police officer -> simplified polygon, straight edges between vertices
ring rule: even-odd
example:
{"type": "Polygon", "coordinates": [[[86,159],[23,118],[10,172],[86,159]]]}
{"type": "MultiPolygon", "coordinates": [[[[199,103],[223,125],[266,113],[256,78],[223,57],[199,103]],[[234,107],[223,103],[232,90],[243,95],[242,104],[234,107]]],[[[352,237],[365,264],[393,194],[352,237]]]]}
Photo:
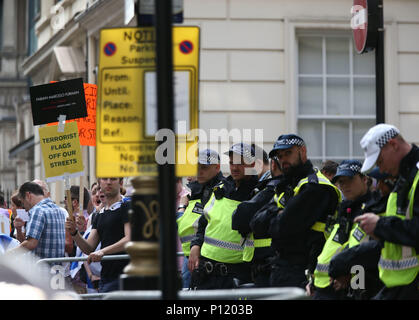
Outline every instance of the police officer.
{"type": "Polygon", "coordinates": [[[357,160],[345,160],[338,166],[336,174],[332,180],[342,192],[345,199],[339,206],[337,219],[332,231],[325,244],[322,251],[317,260],[317,265],[314,274],[314,299],[320,299],[324,300],[333,299],[346,299],[348,284],[350,276],[344,275],[345,281],[339,277],[341,286],[337,286],[329,276],[329,265],[332,258],[347,247],[354,232],[355,234],[351,243],[352,246],[359,244],[362,239],[365,239],[365,234],[358,230],[353,230],[357,227],[353,222],[354,218],[362,214],[364,209],[370,210],[376,201],[368,187],[368,178],[361,173],[362,164],[357,160]]]}
{"type": "MultiPolygon", "coordinates": [[[[253,233],[250,227],[250,223],[255,214],[266,206],[274,196],[276,187],[281,180],[282,174],[279,168],[279,164],[272,160],[270,166],[270,170],[261,177],[254,191],[254,195],[251,200],[245,201],[239,204],[232,217],[232,226],[233,230],[237,230],[246,240],[243,256],[243,260],[247,262],[251,262],[251,270],[252,282],[258,287],[265,287],[269,286],[270,268],[270,258],[275,255],[271,245],[271,239],[267,232],[263,233],[253,233]]],[[[268,157],[267,153],[263,149],[263,158],[268,157]]]]}
{"type": "Polygon", "coordinates": [[[253,143],[250,145],[254,148],[255,152],[255,159],[256,157],[255,164],[255,169],[259,179],[259,182],[266,181],[272,177],[270,165],[270,163],[267,152],[260,147],[253,143]]]}
{"type": "Polygon", "coordinates": [[[198,156],[198,169],[197,180],[192,182],[187,185],[191,191],[191,195],[181,199],[179,207],[177,209],[177,218],[178,232],[184,255],[184,261],[182,269],[182,282],[183,288],[189,288],[190,282],[190,274],[188,268],[188,259],[190,252],[190,247],[191,241],[197,231],[198,220],[204,212],[203,210],[211,195],[214,187],[221,181],[225,180],[220,169],[220,155],[215,151],[210,149],[200,150],[198,156]]]}
{"type": "Polygon", "coordinates": [[[417,186],[419,179],[418,169],[419,165],[419,149],[416,145],[406,142],[396,127],[388,124],[379,124],[369,129],[360,142],[365,154],[365,160],[361,171],[367,172],[373,168],[375,164],[379,167],[380,171],[397,178],[396,185],[388,200],[385,217],[380,217],[369,212],[355,219],[366,233],[384,241],[384,246],[382,250],[378,266],[380,279],[385,286],[374,299],[419,299],[418,281],[419,265],[417,252],[419,248],[419,192],[417,186]]]}
{"type": "MultiPolygon", "coordinates": [[[[382,242],[371,238],[356,224],[349,237],[348,244],[348,248],[334,256],[330,262],[329,275],[332,279],[333,287],[338,291],[342,289],[347,288],[348,295],[357,300],[367,300],[376,295],[383,285],[379,278],[378,269],[378,263],[382,246],[382,242]],[[355,283],[356,287],[347,285],[351,276],[351,269],[355,266],[362,266],[362,274],[359,272],[359,284],[355,283]]],[[[379,169],[377,168],[367,174],[368,176],[377,180],[377,186],[378,190],[371,192],[371,198],[368,205],[361,211],[368,212],[372,212],[381,215],[385,214],[388,198],[391,191],[394,187],[394,180],[386,174],[379,173],[379,169]]]]}
{"type": "Polygon", "coordinates": [[[230,159],[230,168],[231,174],[224,183],[218,184],[214,189],[213,194],[204,209],[204,215],[198,220],[198,230],[195,237],[191,242],[191,250],[189,260],[189,268],[192,272],[191,288],[202,289],[223,289],[237,287],[235,279],[242,283],[250,283],[250,264],[243,262],[243,251],[245,239],[236,231],[232,229],[232,214],[240,202],[250,199],[252,191],[258,182],[258,178],[254,170],[255,160],[255,151],[249,144],[239,143],[233,145],[227,153],[230,159]]]}
{"type": "Polygon", "coordinates": [[[383,173],[380,172],[378,166],[371,171],[371,172],[367,173],[368,176],[375,179],[376,181],[376,186],[375,191],[376,195],[380,200],[381,204],[383,208],[382,212],[384,213],[386,208],[388,196],[394,188],[395,186],[395,178],[391,177],[389,174],[383,173]]]}
{"type": "Polygon", "coordinates": [[[252,226],[254,232],[261,232],[268,231],[272,238],[272,246],[276,253],[271,272],[270,285],[279,287],[294,286],[304,288],[306,283],[306,268],[313,272],[316,264],[316,258],[320,253],[325,241],[325,223],[328,215],[333,215],[340,200],[340,192],[329,180],[313,167],[311,162],[307,157],[307,151],[304,139],[294,134],[287,134],[279,137],[269,155],[273,160],[278,162],[284,175],[285,186],[281,187],[275,197],[277,208],[269,210],[255,217],[252,226]]]}

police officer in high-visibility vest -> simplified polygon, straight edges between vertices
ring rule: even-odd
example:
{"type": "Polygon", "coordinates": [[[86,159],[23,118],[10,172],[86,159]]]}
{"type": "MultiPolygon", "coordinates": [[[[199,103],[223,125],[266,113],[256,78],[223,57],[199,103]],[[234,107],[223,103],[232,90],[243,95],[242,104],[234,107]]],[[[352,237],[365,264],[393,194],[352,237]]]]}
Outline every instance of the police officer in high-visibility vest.
{"type": "Polygon", "coordinates": [[[356,233],[353,244],[359,244],[362,237],[357,238],[360,233],[362,235],[359,230],[355,230],[357,225],[352,222],[354,218],[362,214],[364,209],[369,208],[377,202],[368,187],[368,180],[366,176],[361,173],[362,164],[357,160],[345,160],[338,166],[336,174],[332,180],[342,192],[345,200],[340,203],[338,210],[338,215],[332,231],[325,244],[321,253],[317,259],[317,265],[314,272],[314,299],[328,300],[333,299],[347,299],[347,282],[345,287],[335,289],[328,273],[331,259],[348,246],[352,233],[356,233]]]}
{"type": "MultiPolygon", "coordinates": [[[[377,294],[384,284],[379,280],[378,263],[382,247],[382,242],[369,237],[356,223],[349,237],[347,248],[333,257],[330,262],[329,269],[329,276],[332,280],[333,288],[338,291],[346,288],[347,295],[356,300],[368,300],[377,294]]],[[[377,190],[371,192],[371,199],[362,211],[367,212],[372,212],[381,215],[385,214],[388,199],[390,193],[394,187],[394,179],[387,175],[379,173],[379,169],[376,168],[367,175],[377,180],[377,190]]]]}
{"type": "Polygon", "coordinates": [[[369,129],[360,142],[365,155],[362,171],[367,172],[373,168],[375,164],[379,167],[380,171],[397,178],[395,187],[388,200],[385,216],[381,217],[374,214],[367,213],[354,219],[366,233],[384,241],[384,244],[378,264],[380,280],[386,285],[373,299],[419,299],[418,281],[419,265],[418,255],[419,245],[419,191],[417,187],[419,179],[419,149],[416,145],[408,143],[401,135],[399,129],[392,125],[386,124],[379,124],[369,129]]]}
{"type": "Polygon", "coordinates": [[[221,181],[225,180],[220,169],[220,156],[216,151],[209,149],[199,150],[198,157],[198,169],[197,180],[192,182],[187,185],[191,189],[191,194],[182,198],[177,209],[177,218],[178,232],[184,255],[184,260],[182,268],[182,284],[183,288],[189,288],[190,284],[190,273],[188,269],[188,259],[190,252],[190,247],[191,241],[195,234],[198,226],[198,220],[204,212],[203,210],[206,204],[211,197],[213,188],[221,181]]]}
{"type": "Polygon", "coordinates": [[[307,150],[304,140],[295,134],[286,134],[279,137],[270,153],[270,157],[279,162],[287,184],[285,190],[276,196],[277,209],[271,213],[263,223],[269,223],[268,230],[272,240],[272,246],[276,253],[271,272],[270,281],[270,286],[283,287],[293,286],[304,288],[307,282],[306,275],[306,270],[314,271],[317,257],[320,253],[325,242],[326,231],[325,226],[327,217],[335,214],[337,206],[340,201],[340,192],[320,171],[314,168],[311,162],[307,157],[307,150]]]}
{"type": "MultiPolygon", "coordinates": [[[[267,174],[264,174],[265,178],[261,177],[254,191],[254,195],[251,200],[241,202],[233,214],[232,221],[232,228],[238,231],[246,240],[243,255],[243,260],[247,262],[251,262],[251,271],[252,281],[256,287],[265,287],[269,286],[270,268],[271,270],[270,258],[274,256],[274,252],[271,246],[271,237],[266,233],[259,233],[251,231],[250,223],[254,215],[268,204],[274,196],[276,187],[281,180],[282,174],[279,168],[279,164],[274,161],[270,161],[270,173],[269,178],[266,178],[267,174]]],[[[268,158],[267,152],[263,151],[263,157],[268,158]]]]}
{"type": "Polygon", "coordinates": [[[258,182],[258,177],[254,169],[255,161],[255,151],[249,144],[239,143],[233,145],[227,153],[230,159],[230,168],[231,174],[224,183],[218,184],[214,189],[213,194],[204,209],[204,215],[198,220],[198,230],[195,237],[191,242],[191,250],[189,258],[189,268],[192,272],[191,289],[220,289],[233,288],[242,283],[250,283],[250,264],[243,262],[243,251],[246,240],[237,231],[232,229],[232,214],[240,202],[250,199],[252,191],[258,182]]]}

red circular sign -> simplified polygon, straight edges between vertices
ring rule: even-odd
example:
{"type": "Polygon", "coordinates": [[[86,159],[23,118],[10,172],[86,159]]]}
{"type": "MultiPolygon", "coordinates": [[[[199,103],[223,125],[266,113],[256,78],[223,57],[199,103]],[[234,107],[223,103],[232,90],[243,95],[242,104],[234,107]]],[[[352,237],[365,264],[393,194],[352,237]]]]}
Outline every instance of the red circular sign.
{"type": "Polygon", "coordinates": [[[358,53],[362,53],[365,51],[365,47],[367,42],[368,28],[368,9],[367,0],[354,0],[354,4],[351,10],[352,17],[351,20],[351,27],[353,31],[354,40],[356,49],[358,53]]]}
{"type": "Polygon", "coordinates": [[[104,48],[104,52],[106,56],[113,56],[115,53],[117,49],[116,44],[112,42],[109,42],[105,44],[104,48]]]}
{"type": "Polygon", "coordinates": [[[193,43],[191,41],[185,40],[179,44],[179,48],[182,53],[187,54],[191,53],[193,50],[193,43]]]}

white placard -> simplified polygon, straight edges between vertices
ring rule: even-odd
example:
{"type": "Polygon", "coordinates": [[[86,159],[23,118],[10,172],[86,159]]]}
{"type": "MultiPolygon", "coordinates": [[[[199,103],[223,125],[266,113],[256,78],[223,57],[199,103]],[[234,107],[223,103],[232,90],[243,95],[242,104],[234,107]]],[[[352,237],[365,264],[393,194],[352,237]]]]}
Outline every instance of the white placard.
{"type": "Polygon", "coordinates": [[[29,221],[29,217],[28,212],[24,209],[16,209],[17,214],[17,218],[18,217],[24,221],[29,221]]]}
{"type": "MultiPolygon", "coordinates": [[[[174,102],[175,112],[174,117],[175,123],[174,123],[176,134],[178,134],[177,122],[181,121],[186,121],[186,131],[190,131],[190,117],[189,113],[190,107],[190,71],[175,71],[173,84],[174,86],[174,102]]],[[[158,126],[157,111],[157,101],[156,78],[156,72],[145,72],[145,98],[146,128],[146,136],[154,136],[157,131],[158,126]]]]}

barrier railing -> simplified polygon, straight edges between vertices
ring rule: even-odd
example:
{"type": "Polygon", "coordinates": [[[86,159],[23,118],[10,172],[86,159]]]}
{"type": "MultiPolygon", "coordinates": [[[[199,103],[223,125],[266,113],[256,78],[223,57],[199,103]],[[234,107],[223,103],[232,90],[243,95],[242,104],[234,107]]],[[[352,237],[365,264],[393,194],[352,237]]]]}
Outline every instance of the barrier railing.
{"type": "MultiPolygon", "coordinates": [[[[269,287],[265,288],[244,288],[230,289],[208,290],[182,290],[178,292],[178,298],[182,300],[251,300],[255,299],[280,300],[295,300],[308,299],[303,289],[299,288],[274,288],[269,287]]],[[[163,293],[159,290],[139,290],[137,291],[116,291],[108,293],[101,293],[79,294],[78,296],[82,299],[126,300],[160,300],[163,293]]],[[[73,257],[51,258],[37,260],[37,264],[44,263],[55,263],[81,261],[87,261],[88,257],[73,257]]],[[[106,255],[102,257],[102,261],[119,260],[130,260],[129,254],[122,254],[120,255],[106,255]]],[[[183,252],[177,252],[177,256],[183,256],[183,252]]]]}
{"type": "MultiPolygon", "coordinates": [[[[66,262],[83,261],[87,261],[88,257],[63,257],[61,258],[49,258],[41,259],[37,261],[37,264],[44,263],[55,263],[66,262]]],[[[127,260],[131,257],[127,254],[122,254],[120,255],[106,255],[102,257],[103,262],[104,261],[115,260],[127,260]]]]}
{"type": "MultiPolygon", "coordinates": [[[[181,300],[252,300],[258,299],[271,300],[302,300],[309,299],[303,289],[294,287],[284,288],[274,288],[268,287],[266,288],[247,288],[229,289],[207,290],[187,290],[178,292],[178,298],[181,300]]],[[[96,294],[84,294],[78,295],[83,299],[95,299],[99,298],[105,300],[160,300],[162,296],[161,290],[145,290],[143,291],[116,291],[108,293],[96,294]]]]}
{"type": "MultiPolygon", "coordinates": [[[[61,257],[59,258],[49,258],[41,259],[37,261],[37,264],[42,263],[55,263],[66,262],[83,261],[87,261],[88,257],[61,257]]],[[[102,257],[103,262],[104,261],[115,260],[129,260],[130,256],[127,254],[123,254],[119,255],[106,255],[102,257]]],[[[183,252],[177,252],[177,256],[184,256],[183,252]]]]}

